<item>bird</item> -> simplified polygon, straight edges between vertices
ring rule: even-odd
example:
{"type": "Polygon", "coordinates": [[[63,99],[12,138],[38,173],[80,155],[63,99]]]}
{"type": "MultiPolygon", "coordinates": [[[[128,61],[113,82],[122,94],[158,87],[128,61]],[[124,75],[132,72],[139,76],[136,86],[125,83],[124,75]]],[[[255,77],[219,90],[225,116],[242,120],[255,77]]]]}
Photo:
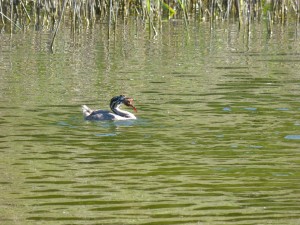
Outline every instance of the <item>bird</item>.
{"type": "Polygon", "coordinates": [[[120,109],[120,106],[123,104],[129,107],[133,108],[134,111],[137,112],[137,110],[133,104],[133,98],[129,97],[127,97],[124,95],[120,95],[112,98],[110,102],[110,108],[112,112],[111,112],[107,110],[100,110],[102,109],[97,110],[93,110],[88,107],[89,106],[83,105],[82,106],[82,112],[85,120],[99,121],[106,120],[125,120],[136,119],[136,117],[134,114],[124,110],[120,109]]]}

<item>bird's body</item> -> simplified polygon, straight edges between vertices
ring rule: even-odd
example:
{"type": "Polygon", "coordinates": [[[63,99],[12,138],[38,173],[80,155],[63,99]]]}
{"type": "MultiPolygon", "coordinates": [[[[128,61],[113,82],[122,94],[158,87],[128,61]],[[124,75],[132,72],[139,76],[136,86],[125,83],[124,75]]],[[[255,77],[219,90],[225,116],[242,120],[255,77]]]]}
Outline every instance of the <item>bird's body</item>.
{"type": "Polygon", "coordinates": [[[82,110],[84,118],[87,120],[123,120],[136,119],[135,115],[134,114],[127,111],[123,110],[120,109],[121,104],[125,104],[127,106],[132,107],[136,112],[136,109],[133,104],[133,99],[131,98],[125,97],[124,95],[120,95],[120,96],[113,97],[110,102],[110,107],[112,111],[112,112],[105,110],[93,110],[88,107],[88,106],[84,105],[82,106],[82,110]]]}

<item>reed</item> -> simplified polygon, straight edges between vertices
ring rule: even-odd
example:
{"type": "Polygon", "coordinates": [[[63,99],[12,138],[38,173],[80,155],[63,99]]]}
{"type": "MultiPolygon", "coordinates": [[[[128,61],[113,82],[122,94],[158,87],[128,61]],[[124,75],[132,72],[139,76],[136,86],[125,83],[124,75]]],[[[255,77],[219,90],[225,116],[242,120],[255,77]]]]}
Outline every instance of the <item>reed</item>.
{"type": "Polygon", "coordinates": [[[59,24],[68,21],[74,31],[83,26],[92,26],[98,22],[105,22],[115,27],[119,18],[123,19],[130,16],[139,19],[149,26],[149,32],[155,35],[159,34],[160,25],[162,20],[171,19],[182,19],[187,27],[190,20],[207,21],[212,23],[216,21],[235,20],[239,22],[240,26],[250,26],[251,22],[264,20],[267,24],[269,32],[272,33],[272,23],[284,23],[291,18],[296,19],[298,25],[299,19],[300,0],[0,0],[0,27],[10,27],[12,32],[16,29],[24,29],[28,26],[34,25],[35,29],[49,29],[54,30],[53,43],[58,30],[59,24]]]}
{"type": "MultiPolygon", "coordinates": [[[[66,10],[64,19],[70,19],[73,26],[88,26],[98,20],[109,20],[110,23],[115,23],[118,17],[123,17],[134,16],[150,23],[164,19],[176,18],[177,19],[183,19],[186,23],[193,18],[199,18],[200,20],[211,21],[219,20],[236,19],[242,24],[247,24],[252,21],[271,17],[274,22],[280,22],[284,23],[288,18],[292,16],[299,19],[299,0],[175,0],[113,0],[66,0],[66,10]]],[[[22,27],[29,25],[33,23],[38,27],[42,26],[53,25],[59,21],[65,2],[64,0],[0,0],[0,25],[10,25],[22,27]]]]}

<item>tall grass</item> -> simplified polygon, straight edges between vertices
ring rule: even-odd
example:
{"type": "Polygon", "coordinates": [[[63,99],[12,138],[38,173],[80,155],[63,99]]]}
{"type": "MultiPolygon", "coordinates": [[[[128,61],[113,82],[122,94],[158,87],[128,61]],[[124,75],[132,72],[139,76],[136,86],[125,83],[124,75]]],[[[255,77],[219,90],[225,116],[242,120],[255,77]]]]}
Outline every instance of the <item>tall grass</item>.
{"type": "Polygon", "coordinates": [[[38,27],[44,26],[53,25],[58,21],[65,3],[66,3],[66,15],[72,22],[72,26],[88,26],[99,20],[107,19],[109,23],[114,23],[120,17],[134,16],[142,19],[146,21],[148,20],[152,22],[170,18],[183,19],[187,22],[191,19],[197,19],[205,21],[220,20],[237,19],[242,24],[247,24],[254,20],[259,20],[265,17],[266,19],[271,18],[272,22],[284,22],[290,17],[296,17],[299,21],[299,14],[300,0],[163,0],[67,0],[0,0],[0,24],[23,27],[33,23],[38,27]]]}
{"type": "Polygon", "coordinates": [[[65,2],[66,4],[66,14],[72,22],[74,26],[90,25],[99,19],[109,19],[109,22],[114,23],[118,17],[124,17],[133,16],[145,20],[149,19],[156,20],[172,18],[188,20],[193,19],[198,19],[206,21],[217,20],[238,19],[241,24],[245,24],[255,20],[259,20],[270,15],[274,23],[277,21],[283,22],[292,16],[299,19],[299,14],[300,0],[65,0],[36,0],[0,0],[0,25],[11,24],[22,27],[33,23],[38,26],[52,25],[59,20],[65,2]]]}
{"type": "Polygon", "coordinates": [[[239,22],[240,26],[249,26],[252,22],[264,20],[267,21],[269,32],[272,32],[272,23],[284,23],[292,18],[299,22],[299,18],[300,0],[0,0],[0,27],[10,26],[12,32],[16,29],[25,29],[27,26],[34,25],[37,30],[45,27],[54,30],[53,43],[60,23],[68,21],[74,30],[83,26],[91,26],[95,23],[100,22],[105,22],[112,26],[116,26],[117,20],[132,16],[143,21],[149,25],[149,31],[157,36],[162,20],[175,19],[183,19],[187,27],[190,20],[205,21],[211,22],[229,20],[235,20],[239,22]]]}

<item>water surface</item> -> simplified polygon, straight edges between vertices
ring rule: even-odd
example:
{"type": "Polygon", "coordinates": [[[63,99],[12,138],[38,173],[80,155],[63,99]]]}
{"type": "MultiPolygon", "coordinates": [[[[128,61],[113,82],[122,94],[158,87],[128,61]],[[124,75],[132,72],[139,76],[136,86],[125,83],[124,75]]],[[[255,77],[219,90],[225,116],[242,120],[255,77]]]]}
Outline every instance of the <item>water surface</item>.
{"type": "Polygon", "coordinates": [[[61,29],[52,55],[48,50],[49,35],[47,31],[10,34],[0,33],[0,105],[1,109],[0,128],[0,220],[1,224],[300,224],[299,183],[300,106],[299,91],[300,51],[299,32],[294,25],[275,26],[272,36],[267,34],[265,24],[252,26],[249,34],[235,24],[218,24],[211,29],[208,23],[191,24],[188,31],[180,21],[163,22],[161,33],[156,37],[150,37],[146,27],[140,27],[132,21],[119,25],[114,36],[108,39],[106,26],[102,24],[92,29],[82,30],[77,34],[61,29]],[[111,96],[125,94],[134,97],[138,112],[136,121],[108,122],[88,122],[83,120],[79,105],[86,104],[94,108],[107,108],[111,96]]]}

